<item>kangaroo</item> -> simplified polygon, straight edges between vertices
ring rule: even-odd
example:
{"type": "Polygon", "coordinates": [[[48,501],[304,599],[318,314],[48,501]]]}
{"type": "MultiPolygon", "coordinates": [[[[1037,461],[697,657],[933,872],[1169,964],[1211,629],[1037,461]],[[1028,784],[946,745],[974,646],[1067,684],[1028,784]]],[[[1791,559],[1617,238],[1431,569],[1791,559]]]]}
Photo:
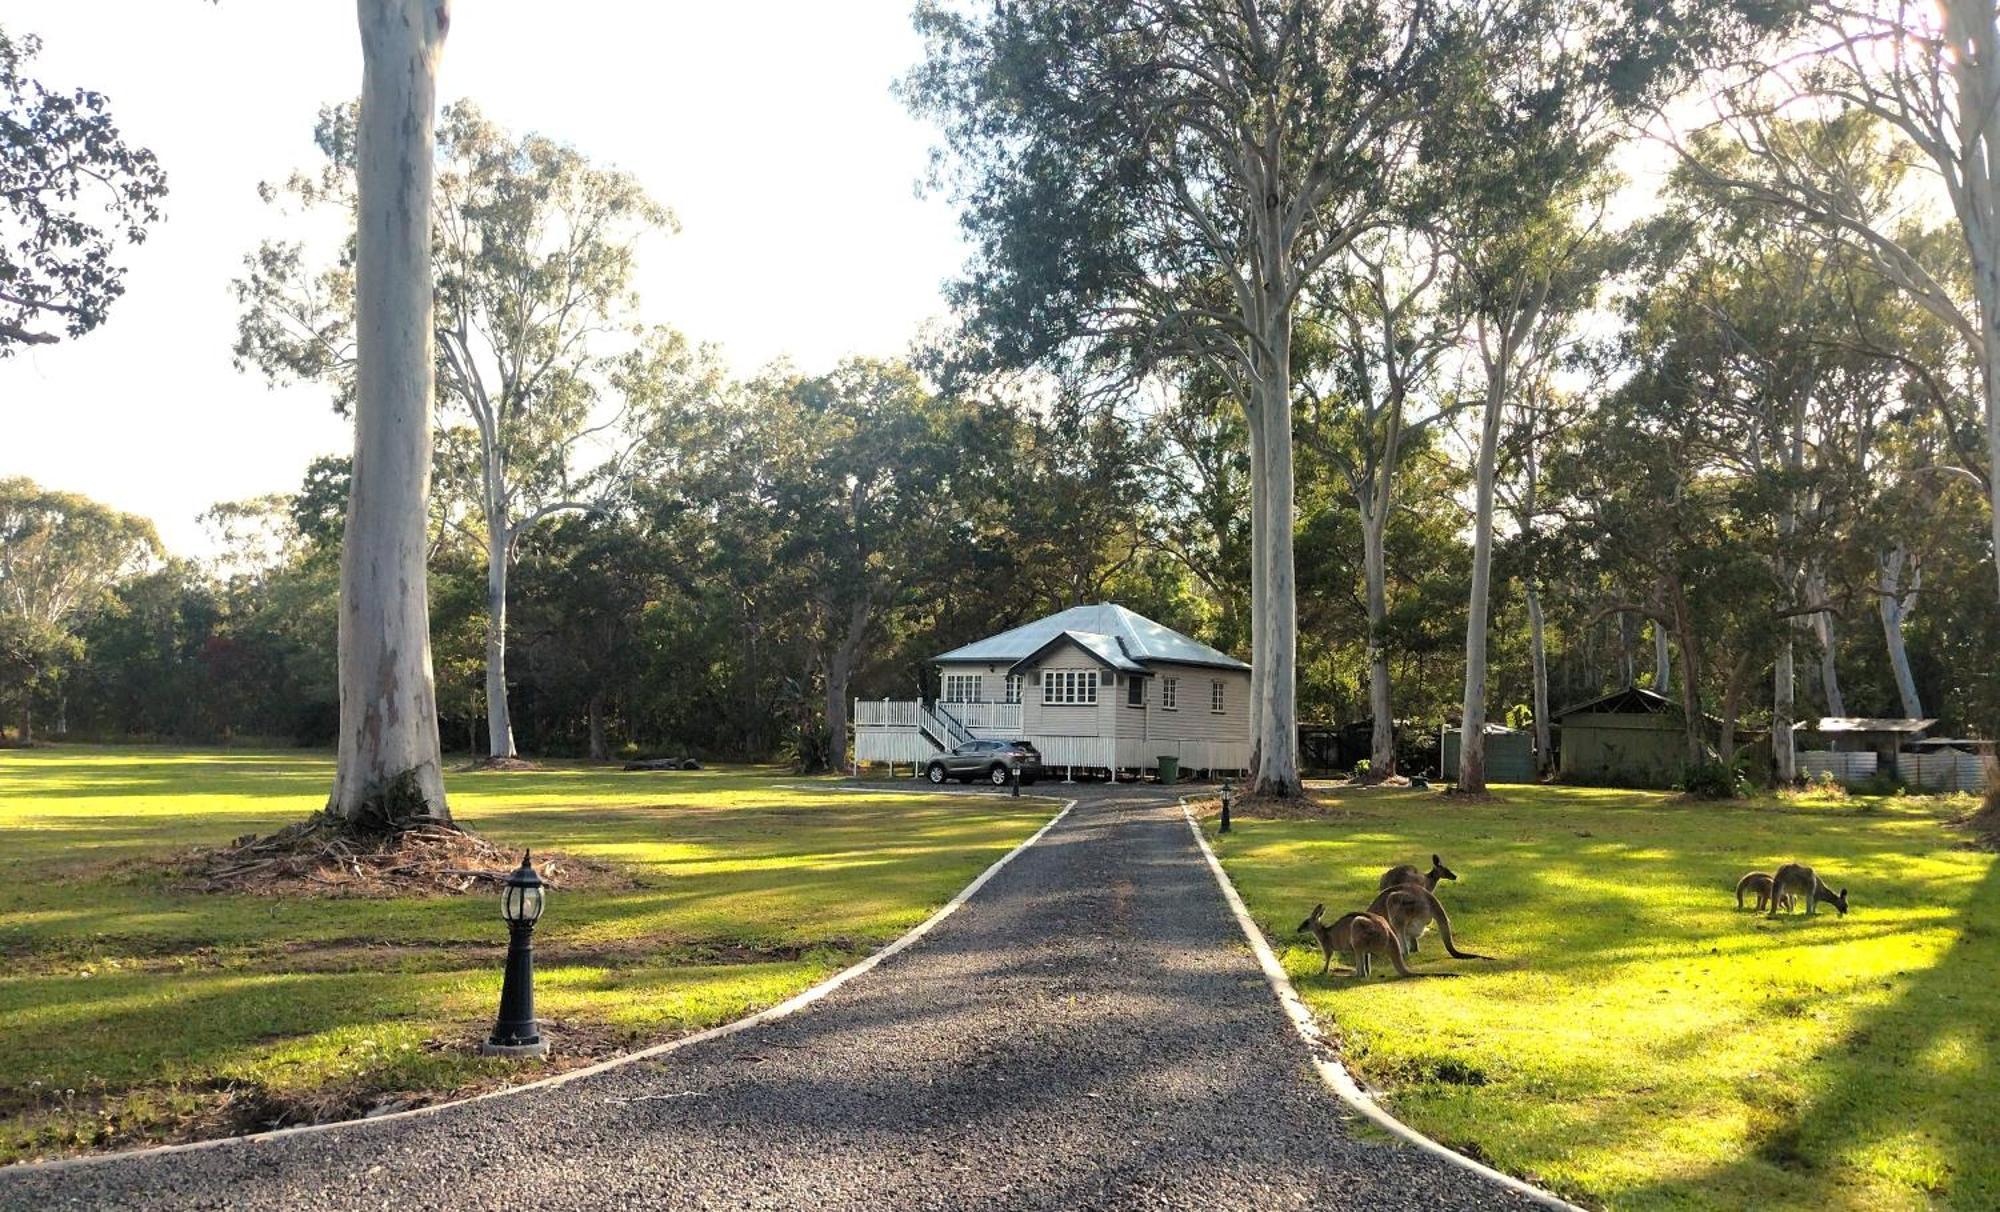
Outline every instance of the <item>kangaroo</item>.
{"type": "Polygon", "coordinates": [[[1378,889],[1384,890],[1404,884],[1419,884],[1428,891],[1434,891],[1440,880],[1457,880],[1457,875],[1444,865],[1437,854],[1433,854],[1431,869],[1427,872],[1420,871],[1415,865],[1405,864],[1393,867],[1384,873],[1378,882],[1378,889]]]}
{"type": "MultiPolygon", "coordinates": [[[[1769,908],[1772,888],[1772,876],[1768,873],[1753,871],[1744,875],[1738,882],[1735,890],[1738,910],[1744,909],[1745,893],[1754,893],[1757,899],[1753,912],[1762,912],[1769,908]]],[[[1788,909],[1792,907],[1793,897],[1788,893],[1783,899],[1782,908],[1788,909]]]]}
{"type": "Polygon", "coordinates": [[[1324,904],[1315,904],[1310,916],[1298,926],[1299,932],[1311,932],[1318,940],[1325,959],[1320,976],[1327,976],[1335,953],[1346,953],[1354,958],[1353,974],[1358,980],[1370,975],[1372,957],[1379,954],[1388,958],[1399,974],[1408,977],[1445,977],[1457,975],[1452,973],[1414,972],[1405,964],[1399,940],[1389,922],[1377,915],[1365,912],[1344,914],[1330,925],[1323,921],[1324,904]]]}
{"type": "Polygon", "coordinates": [[[1433,922],[1437,924],[1447,955],[1459,959],[1488,959],[1492,957],[1457,950],[1453,939],[1448,915],[1434,893],[1413,884],[1383,889],[1366,911],[1389,921],[1407,957],[1416,955],[1420,938],[1433,922]]]}
{"type": "Polygon", "coordinates": [[[1831,903],[1843,917],[1848,911],[1847,888],[1833,894],[1810,866],[1796,863],[1788,863],[1777,868],[1772,877],[1772,892],[1775,899],[1770,911],[1770,916],[1776,916],[1781,909],[1776,900],[1783,900],[1787,909],[1795,908],[1791,894],[1795,892],[1804,899],[1808,916],[1815,915],[1818,903],[1831,903]]]}

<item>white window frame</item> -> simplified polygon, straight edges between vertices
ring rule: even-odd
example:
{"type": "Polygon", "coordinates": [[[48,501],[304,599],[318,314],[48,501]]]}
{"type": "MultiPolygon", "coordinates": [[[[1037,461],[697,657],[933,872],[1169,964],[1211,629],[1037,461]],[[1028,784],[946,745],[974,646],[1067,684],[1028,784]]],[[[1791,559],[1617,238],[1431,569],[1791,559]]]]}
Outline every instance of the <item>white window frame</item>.
{"type": "Polygon", "coordinates": [[[1009,705],[1018,705],[1022,703],[1022,676],[1018,674],[1007,674],[1004,681],[1003,702],[1009,705]]]}
{"type": "Polygon", "coordinates": [[[1054,669],[1044,671],[1042,678],[1044,706],[1070,705],[1093,706],[1097,704],[1100,679],[1096,669],[1054,669]]]}
{"type": "Polygon", "coordinates": [[[1163,710],[1178,710],[1177,703],[1177,695],[1178,677],[1163,677],[1161,683],[1161,705],[1163,710]]]}
{"type": "Polygon", "coordinates": [[[1211,714],[1225,714],[1225,682],[1217,678],[1211,681],[1211,714]]]}
{"type": "Polygon", "coordinates": [[[943,676],[942,701],[949,703],[976,703],[983,702],[982,674],[947,673],[943,676]],[[968,690],[971,697],[965,697],[968,690]]]}

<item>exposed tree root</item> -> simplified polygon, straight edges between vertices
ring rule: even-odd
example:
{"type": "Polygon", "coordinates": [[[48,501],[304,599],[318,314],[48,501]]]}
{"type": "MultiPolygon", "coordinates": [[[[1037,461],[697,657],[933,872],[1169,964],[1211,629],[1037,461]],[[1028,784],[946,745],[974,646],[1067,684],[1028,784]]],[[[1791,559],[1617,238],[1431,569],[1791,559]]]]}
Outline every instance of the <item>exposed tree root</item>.
{"type": "MultiPolygon", "coordinates": [[[[223,848],[197,850],[168,862],[174,887],[186,891],[342,897],[443,896],[497,890],[520,860],[518,854],[453,825],[429,822],[386,833],[358,833],[323,812],[268,836],[245,835],[223,848]]],[[[552,853],[538,854],[535,867],[545,882],[555,889],[632,887],[634,881],[609,864],[552,853]]]]}

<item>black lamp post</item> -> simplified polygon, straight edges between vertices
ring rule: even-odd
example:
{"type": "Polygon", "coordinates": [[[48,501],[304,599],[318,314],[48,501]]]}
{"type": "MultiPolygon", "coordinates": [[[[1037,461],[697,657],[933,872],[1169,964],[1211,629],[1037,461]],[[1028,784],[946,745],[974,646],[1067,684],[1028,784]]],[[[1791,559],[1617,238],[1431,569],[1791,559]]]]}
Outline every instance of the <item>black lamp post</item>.
{"type": "Polygon", "coordinates": [[[1219,832],[1226,833],[1231,832],[1231,810],[1234,791],[1232,784],[1225,777],[1220,792],[1220,815],[1219,832]]]}
{"type": "Polygon", "coordinates": [[[498,1019],[490,1039],[480,1047],[483,1055],[522,1056],[546,1056],[548,1044],[540,1035],[534,1007],[532,932],[544,908],[545,892],[543,883],[531,865],[529,853],[524,851],[523,863],[507,878],[501,910],[510,932],[498,1019]]]}

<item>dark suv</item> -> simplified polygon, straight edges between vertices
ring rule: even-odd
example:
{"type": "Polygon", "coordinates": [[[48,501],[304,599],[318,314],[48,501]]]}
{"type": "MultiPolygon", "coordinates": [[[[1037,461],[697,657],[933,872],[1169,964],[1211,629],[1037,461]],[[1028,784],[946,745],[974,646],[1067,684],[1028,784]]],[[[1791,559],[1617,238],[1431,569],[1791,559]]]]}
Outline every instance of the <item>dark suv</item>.
{"type": "Polygon", "coordinates": [[[1009,785],[1011,768],[1018,766],[1022,784],[1034,783],[1043,774],[1040,755],[1031,743],[1019,740],[974,740],[957,746],[950,752],[932,760],[926,771],[930,783],[942,784],[949,776],[965,783],[982,776],[995,786],[1009,785]]]}

